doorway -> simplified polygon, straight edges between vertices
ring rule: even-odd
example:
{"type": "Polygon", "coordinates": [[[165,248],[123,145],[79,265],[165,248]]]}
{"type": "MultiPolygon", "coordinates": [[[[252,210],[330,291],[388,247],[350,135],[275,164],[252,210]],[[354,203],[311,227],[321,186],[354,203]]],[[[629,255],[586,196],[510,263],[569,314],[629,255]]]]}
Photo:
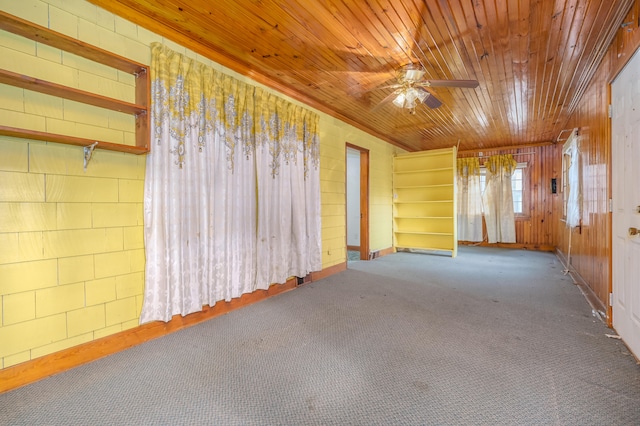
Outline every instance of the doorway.
{"type": "Polygon", "coordinates": [[[368,201],[369,187],[369,151],[363,148],[346,143],[346,229],[347,261],[369,260],[369,205],[368,201]]]}
{"type": "Polygon", "coordinates": [[[636,52],[611,85],[612,173],[612,294],[611,301],[613,325],[617,332],[635,356],[640,358],[640,273],[640,189],[638,183],[640,179],[640,145],[637,140],[637,136],[640,132],[640,97],[636,96],[640,89],[640,53],[636,52]]]}

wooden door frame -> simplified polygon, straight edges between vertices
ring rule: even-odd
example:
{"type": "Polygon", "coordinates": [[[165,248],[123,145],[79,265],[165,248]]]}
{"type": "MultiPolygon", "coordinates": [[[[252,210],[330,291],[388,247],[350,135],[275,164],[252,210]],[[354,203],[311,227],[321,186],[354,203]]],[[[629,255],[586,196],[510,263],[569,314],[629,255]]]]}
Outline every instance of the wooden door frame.
{"type": "MultiPolygon", "coordinates": [[[[360,152],[360,206],[360,260],[369,260],[369,172],[369,150],[346,142],[345,147],[345,166],[347,165],[347,150],[352,149],[360,152]]],[[[345,207],[347,203],[346,196],[347,177],[345,178],[345,207]]],[[[347,212],[345,208],[345,226],[347,222],[347,212]]],[[[345,177],[348,171],[346,166],[345,169],[345,177]]],[[[345,237],[345,247],[347,247],[346,235],[345,237]]]]}

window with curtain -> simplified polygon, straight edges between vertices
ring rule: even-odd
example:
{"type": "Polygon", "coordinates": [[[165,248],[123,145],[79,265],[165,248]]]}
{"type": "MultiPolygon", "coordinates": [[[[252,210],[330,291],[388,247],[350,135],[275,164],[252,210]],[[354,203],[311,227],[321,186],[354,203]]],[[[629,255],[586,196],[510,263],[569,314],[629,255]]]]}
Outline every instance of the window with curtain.
{"type": "MultiPolygon", "coordinates": [[[[528,204],[528,197],[529,195],[526,191],[526,174],[527,162],[517,163],[516,168],[514,171],[511,179],[512,183],[512,194],[513,198],[514,214],[519,215],[526,215],[526,208],[528,204]]],[[[480,181],[481,191],[483,194],[486,187],[486,168],[483,166],[480,167],[480,181]]]]}
{"type": "Polygon", "coordinates": [[[202,310],[203,305],[213,306],[217,301],[230,299],[283,282],[290,276],[303,276],[321,268],[321,248],[318,115],[256,87],[244,83],[173,51],[155,42],[152,46],[151,81],[152,90],[151,107],[152,149],[147,157],[144,204],[146,264],[145,287],[141,323],[157,320],[168,321],[176,314],[184,315],[202,310]]]}
{"type": "Polygon", "coordinates": [[[503,242],[508,243],[515,243],[515,228],[514,207],[512,187],[512,177],[517,165],[511,154],[495,155],[489,157],[486,161],[484,165],[486,169],[486,187],[483,194],[484,215],[487,231],[488,242],[491,243],[503,242]]]}
{"type": "Polygon", "coordinates": [[[459,241],[466,241],[477,242],[482,241],[482,192],[480,182],[480,166],[478,157],[457,158],[457,198],[458,214],[457,223],[458,229],[457,233],[459,241]]]}

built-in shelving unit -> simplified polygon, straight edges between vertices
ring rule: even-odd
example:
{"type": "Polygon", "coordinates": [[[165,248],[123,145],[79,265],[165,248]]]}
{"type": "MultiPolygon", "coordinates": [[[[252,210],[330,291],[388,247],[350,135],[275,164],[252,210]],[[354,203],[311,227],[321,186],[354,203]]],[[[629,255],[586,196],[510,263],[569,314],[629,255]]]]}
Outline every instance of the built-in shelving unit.
{"type": "Polygon", "coordinates": [[[449,251],[454,258],[457,253],[456,175],[456,148],[452,147],[447,149],[431,150],[399,155],[394,158],[393,188],[394,222],[394,244],[397,249],[414,249],[432,251],[449,251]]]}
{"type": "Polygon", "coordinates": [[[135,115],[136,145],[128,145],[51,133],[6,126],[0,126],[0,135],[24,138],[82,146],[89,146],[97,142],[96,149],[100,149],[141,154],[149,152],[149,105],[150,83],[148,66],[130,60],[17,17],[0,11],[0,29],[74,54],[121,71],[132,74],[136,77],[135,96],[135,103],[131,103],[43,80],[5,70],[0,69],[0,83],[46,94],[128,114],[135,115]]]}

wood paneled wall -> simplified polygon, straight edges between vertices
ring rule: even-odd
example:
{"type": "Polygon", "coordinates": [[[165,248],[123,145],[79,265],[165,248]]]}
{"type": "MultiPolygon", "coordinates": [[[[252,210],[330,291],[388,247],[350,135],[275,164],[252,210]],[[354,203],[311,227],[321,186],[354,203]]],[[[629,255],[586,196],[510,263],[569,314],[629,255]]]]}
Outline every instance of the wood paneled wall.
{"type": "MultiPolygon", "coordinates": [[[[611,320],[611,309],[608,303],[608,295],[611,290],[611,214],[609,210],[609,200],[611,196],[611,174],[617,171],[611,169],[611,132],[608,108],[610,101],[610,84],[640,45],[640,32],[638,28],[638,19],[640,8],[640,0],[636,0],[598,69],[594,77],[570,119],[567,128],[579,128],[579,143],[582,165],[583,211],[583,227],[574,229],[571,236],[571,264],[578,277],[590,287],[607,310],[608,319],[611,320]]],[[[569,252],[569,232],[562,221],[557,220],[557,248],[565,258],[569,252]]],[[[561,199],[555,207],[555,211],[562,211],[561,199]]]]}
{"type": "MultiPolygon", "coordinates": [[[[559,220],[558,213],[562,215],[562,210],[558,211],[555,207],[557,198],[561,198],[559,183],[561,172],[561,145],[551,145],[525,147],[517,149],[497,150],[477,152],[460,152],[458,157],[466,157],[481,155],[480,162],[484,162],[485,157],[497,154],[512,154],[517,162],[527,162],[524,179],[525,189],[525,197],[528,197],[528,203],[524,205],[525,210],[524,214],[516,217],[516,244],[511,246],[540,250],[553,250],[556,244],[557,238],[556,233],[558,229],[555,223],[559,220]],[[558,178],[558,194],[551,194],[551,178],[558,178]]],[[[485,229],[482,235],[486,235],[485,229]]]]}

